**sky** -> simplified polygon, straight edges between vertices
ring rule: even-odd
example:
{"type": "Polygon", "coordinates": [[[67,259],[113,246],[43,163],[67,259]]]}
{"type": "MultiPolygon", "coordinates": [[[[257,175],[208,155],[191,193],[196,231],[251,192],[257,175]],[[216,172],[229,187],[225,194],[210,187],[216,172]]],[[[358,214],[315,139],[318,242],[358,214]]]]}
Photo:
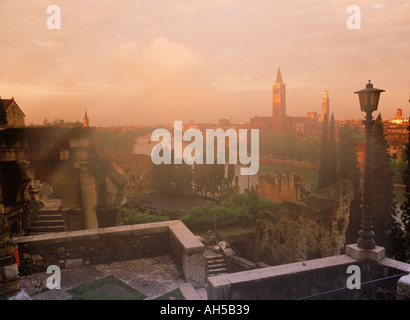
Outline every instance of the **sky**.
{"type": "Polygon", "coordinates": [[[230,117],[232,121],[248,121],[255,116],[272,116],[272,87],[279,66],[287,91],[287,114],[291,116],[304,116],[310,111],[321,113],[322,91],[329,90],[330,108],[336,119],[363,118],[355,91],[363,89],[370,78],[375,87],[386,90],[380,98],[379,111],[384,118],[394,118],[396,108],[403,108],[403,117],[410,117],[410,0],[322,0],[118,0],[114,1],[104,0],[0,0],[0,95],[4,100],[13,97],[26,115],[26,124],[41,124],[44,120],[63,119],[67,121],[82,121],[86,109],[92,126],[162,124],[180,120],[186,122],[216,122],[223,117],[230,117]],[[60,7],[61,29],[50,29],[46,22],[56,13],[46,11],[51,4],[60,7]],[[360,20],[352,20],[353,11],[346,11],[351,4],[360,8],[360,20]],[[348,28],[347,21],[360,29],[348,28]]]}

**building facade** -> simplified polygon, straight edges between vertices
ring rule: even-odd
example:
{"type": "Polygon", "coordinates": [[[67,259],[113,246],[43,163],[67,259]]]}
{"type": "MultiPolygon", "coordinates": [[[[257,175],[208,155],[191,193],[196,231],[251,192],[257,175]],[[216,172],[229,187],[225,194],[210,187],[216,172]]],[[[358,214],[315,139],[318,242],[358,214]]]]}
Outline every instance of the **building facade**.
{"type": "MultiPolygon", "coordinates": [[[[262,139],[266,138],[270,131],[282,132],[293,131],[302,136],[321,132],[320,117],[316,112],[307,112],[307,116],[300,116],[294,117],[286,115],[286,84],[284,84],[280,69],[278,69],[275,82],[272,87],[272,116],[256,116],[250,119],[251,129],[259,129],[262,139]]],[[[327,90],[326,93],[327,101],[322,103],[322,107],[326,107],[327,112],[329,112],[329,100],[327,90]]]]}
{"type": "Polygon", "coordinates": [[[113,167],[124,176],[126,177],[128,181],[125,186],[124,191],[124,197],[128,198],[135,196],[149,193],[152,191],[151,186],[151,171],[153,164],[150,156],[141,154],[127,153],[105,147],[104,150],[109,159],[113,162],[113,167]]]}
{"type": "Polygon", "coordinates": [[[0,103],[0,107],[2,107],[6,112],[7,123],[6,127],[24,127],[25,125],[25,115],[18,105],[14,99],[14,97],[11,98],[13,99],[1,99],[1,96],[0,98],[1,102],[0,103]]]}

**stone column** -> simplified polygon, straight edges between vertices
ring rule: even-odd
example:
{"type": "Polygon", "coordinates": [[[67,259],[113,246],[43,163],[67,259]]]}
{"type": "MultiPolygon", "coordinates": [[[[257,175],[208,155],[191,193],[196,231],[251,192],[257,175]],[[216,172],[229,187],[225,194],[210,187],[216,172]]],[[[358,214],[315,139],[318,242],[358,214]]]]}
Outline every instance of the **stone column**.
{"type": "Polygon", "coordinates": [[[70,147],[75,149],[75,161],[76,159],[75,167],[79,169],[81,194],[81,199],[82,203],[81,205],[83,221],[83,229],[93,229],[98,228],[98,221],[96,212],[97,200],[97,195],[95,177],[90,166],[90,156],[89,152],[90,148],[90,138],[86,136],[82,136],[78,137],[70,137],[70,147]]]}
{"type": "Polygon", "coordinates": [[[98,221],[96,213],[97,200],[97,196],[95,180],[87,165],[82,164],[80,167],[80,177],[82,202],[83,224],[85,229],[93,229],[98,228],[98,221]]]}
{"type": "MultiPolygon", "coordinates": [[[[8,296],[12,296],[20,291],[19,280],[18,282],[19,276],[18,269],[16,261],[14,254],[14,246],[9,236],[7,220],[4,211],[4,206],[1,202],[1,193],[0,195],[0,293],[8,296]]],[[[0,194],[1,192],[1,186],[0,188],[0,194]]]]}

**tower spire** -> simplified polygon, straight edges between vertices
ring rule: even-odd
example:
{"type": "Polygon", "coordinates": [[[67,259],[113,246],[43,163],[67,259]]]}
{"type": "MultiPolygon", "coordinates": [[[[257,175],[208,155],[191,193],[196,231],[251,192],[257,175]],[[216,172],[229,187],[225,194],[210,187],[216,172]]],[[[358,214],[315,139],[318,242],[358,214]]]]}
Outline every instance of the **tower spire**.
{"type": "Polygon", "coordinates": [[[276,82],[274,83],[283,83],[282,77],[281,74],[280,67],[278,67],[277,75],[276,78],[276,82]]]}
{"type": "Polygon", "coordinates": [[[89,125],[89,120],[86,109],[85,111],[85,114],[83,120],[83,125],[84,127],[88,127],[89,125]]]}

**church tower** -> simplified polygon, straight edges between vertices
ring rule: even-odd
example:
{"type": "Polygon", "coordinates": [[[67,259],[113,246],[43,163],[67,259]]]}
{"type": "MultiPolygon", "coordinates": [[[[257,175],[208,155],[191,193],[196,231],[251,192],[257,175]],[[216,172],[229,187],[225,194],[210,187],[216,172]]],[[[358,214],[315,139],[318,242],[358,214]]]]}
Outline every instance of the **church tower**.
{"type": "Polygon", "coordinates": [[[329,102],[329,98],[328,91],[324,91],[323,93],[322,104],[322,122],[326,114],[330,115],[329,114],[330,110],[329,102]]]}
{"type": "Polygon", "coordinates": [[[87,113],[85,110],[85,114],[83,120],[83,126],[85,127],[89,127],[89,119],[87,115],[87,113]]]}
{"type": "Polygon", "coordinates": [[[275,84],[273,84],[273,129],[279,131],[283,131],[286,126],[286,86],[283,82],[281,74],[280,68],[278,68],[276,80],[275,84]]]}

